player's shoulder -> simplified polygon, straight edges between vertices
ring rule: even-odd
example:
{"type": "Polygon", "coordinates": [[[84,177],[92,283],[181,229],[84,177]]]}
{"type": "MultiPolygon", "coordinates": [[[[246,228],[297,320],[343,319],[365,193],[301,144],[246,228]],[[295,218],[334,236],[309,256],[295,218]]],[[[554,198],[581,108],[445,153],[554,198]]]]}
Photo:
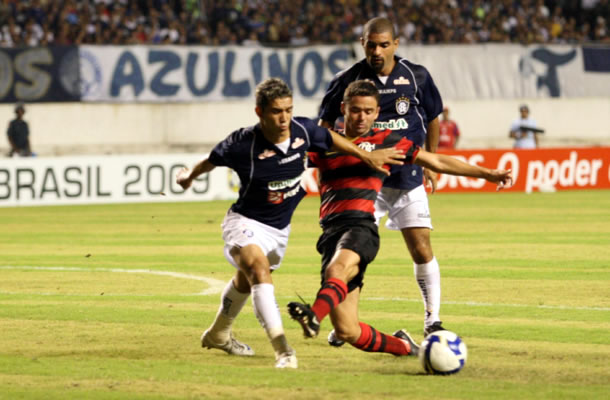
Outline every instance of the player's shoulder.
{"type": "Polygon", "coordinates": [[[430,74],[428,70],[424,65],[418,64],[415,63],[403,57],[397,56],[397,62],[400,67],[406,70],[410,70],[411,71],[415,74],[422,74],[426,76],[429,76],[430,74]]]}
{"type": "Polygon", "coordinates": [[[236,130],[229,134],[224,141],[226,145],[233,147],[239,147],[248,145],[254,139],[255,135],[256,126],[251,126],[247,127],[244,127],[236,130]]]}
{"type": "Polygon", "coordinates": [[[301,116],[293,116],[292,119],[293,128],[297,128],[296,129],[296,131],[308,131],[308,132],[317,127],[317,123],[310,118],[301,116]]]}
{"type": "Polygon", "coordinates": [[[349,67],[336,73],[333,80],[336,81],[340,81],[341,83],[348,84],[357,78],[361,76],[363,72],[367,69],[366,58],[353,64],[349,67]]]}

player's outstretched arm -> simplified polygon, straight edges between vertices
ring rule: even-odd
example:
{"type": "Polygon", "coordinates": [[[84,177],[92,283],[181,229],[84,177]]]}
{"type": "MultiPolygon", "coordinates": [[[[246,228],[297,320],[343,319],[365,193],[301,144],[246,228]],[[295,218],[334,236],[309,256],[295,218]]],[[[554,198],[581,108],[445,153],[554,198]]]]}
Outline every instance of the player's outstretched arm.
{"type": "Polygon", "coordinates": [[[196,164],[192,169],[182,168],[177,174],[176,178],[176,182],[185,190],[189,188],[194,180],[199,176],[204,173],[210,172],[216,167],[207,159],[206,159],[196,164]]]}
{"type": "Polygon", "coordinates": [[[486,179],[487,181],[498,184],[497,191],[512,185],[513,179],[511,170],[500,170],[496,169],[492,170],[487,168],[469,164],[449,156],[441,154],[435,154],[420,150],[417,154],[414,163],[430,169],[440,173],[486,179]]]}
{"type": "Polygon", "coordinates": [[[403,161],[406,157],[401,150],[394,148],[381,149],[370,152],[363,150],[342,136],[330,130],[333,140],[333,146],[332,150],[355,156],[360,159],[372,168],[387,175],[391,173],[383,166],[387,164],[403,165],[402,159],[403,161]]]}

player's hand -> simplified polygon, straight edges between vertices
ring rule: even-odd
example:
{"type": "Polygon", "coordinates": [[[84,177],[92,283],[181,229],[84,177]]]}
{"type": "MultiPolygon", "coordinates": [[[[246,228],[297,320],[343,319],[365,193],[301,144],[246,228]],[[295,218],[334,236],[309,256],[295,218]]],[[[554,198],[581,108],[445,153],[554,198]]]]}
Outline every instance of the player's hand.
{"type": "Polygon", "coordinates": [[[367,160],[364,160],[370,167],[389,176],[390,172],[388,168],[383,167],[387,164],[396,165],[404,165],[403,161],[406,157],[402,150],[393,147],[391,148],[382,149],[371,151],[373,152],[368,153],[369,156],[367,160]]]}
{"type": "Polygon", "coordinates": [[[498,184],[496,190],[496,191],[500,191],[504,188],[512,187],[513,181],[512,170],[499,170],[495,169],[497,170],[492,170],[490,176],[487,180],[498,184]]]}
{"type": "Polygon", "coordinates": [[[186,169],[185,167],[178,171],[178,172],[176,176],[176,181],[184,190],[188,189],[191,185],[192,184],[192,180],[190,176],[191,175],[191,171],[187,168],[186,169]]]}
{"type": "Polygon", "coordinates": [[[437,173],[425,167],[423,171],[424,175],[424,179],[426,187],[430,188],[430,193],[433,194],[435,193],[437,187],[438,175],[437,173]]]}

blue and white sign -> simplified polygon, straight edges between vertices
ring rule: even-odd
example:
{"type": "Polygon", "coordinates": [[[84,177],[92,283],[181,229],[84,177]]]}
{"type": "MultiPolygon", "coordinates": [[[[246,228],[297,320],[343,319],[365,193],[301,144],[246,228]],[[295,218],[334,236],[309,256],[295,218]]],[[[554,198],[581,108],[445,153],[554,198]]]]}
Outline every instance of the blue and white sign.
{"type": "Polygon", "coordinates": [[[290,85],[296,98],[316,98],[322,96],[333,76],[353,62],[350,46],[322,46],[302,48],[279,49],[275,48],[154,46],[80,46],[82,101],[122,102],[144,101],[151,102],[177,102],[210,101],[253,98],[256,85],[268,77],[280,77],[290,85]]]}

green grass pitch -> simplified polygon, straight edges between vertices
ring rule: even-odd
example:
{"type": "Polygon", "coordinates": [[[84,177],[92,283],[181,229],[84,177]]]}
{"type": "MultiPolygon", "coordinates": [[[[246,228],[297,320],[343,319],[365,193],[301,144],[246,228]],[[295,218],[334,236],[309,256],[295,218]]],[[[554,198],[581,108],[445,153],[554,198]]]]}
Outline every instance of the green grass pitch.
{"type": "MultiPolygon", "coordinates": [[[[274,370],[272,350],[248,303],[235,325],[235,335],[255,348],[256,356],[244,359],[200,348],[199,337],[217,312],[219,294],[200,294],[215,291],[233,275],[233,268],[223,259],[220,223],[230,202],[14,208],[0,209],[0,399],[186,399],[203,398],[267,399],[280,398],[309,399],[607,399],[610,386],[610,191],[578,191],[547,194],[440,194],[429,197],[435,228],[431,240],[442,271],[442,318],[446,326],[461,335],[470,353],[465,369],[450,377],[425,376],[417,359],[361,352],[348,346],[338,349],[327,346],[326,335],[331,328],[328,320],[323,321],[320,338],[305,341],[298,325],[287,317],[284,306],[298,294],[312,302],[319,284],[319,257],[316,251],[318,198],[306,198],[295,213],[288,251],[282,266],[273,276],[288,338],[298,354],[299,370],[274,370]]],[[[377,260],[368,269],[361,301],[360,319],[387,333],[406,327],[419,342],[422,338],[423,307],[413,275],[413,268],[399,234],[381,228],[382,244],[377,260]]]]}

